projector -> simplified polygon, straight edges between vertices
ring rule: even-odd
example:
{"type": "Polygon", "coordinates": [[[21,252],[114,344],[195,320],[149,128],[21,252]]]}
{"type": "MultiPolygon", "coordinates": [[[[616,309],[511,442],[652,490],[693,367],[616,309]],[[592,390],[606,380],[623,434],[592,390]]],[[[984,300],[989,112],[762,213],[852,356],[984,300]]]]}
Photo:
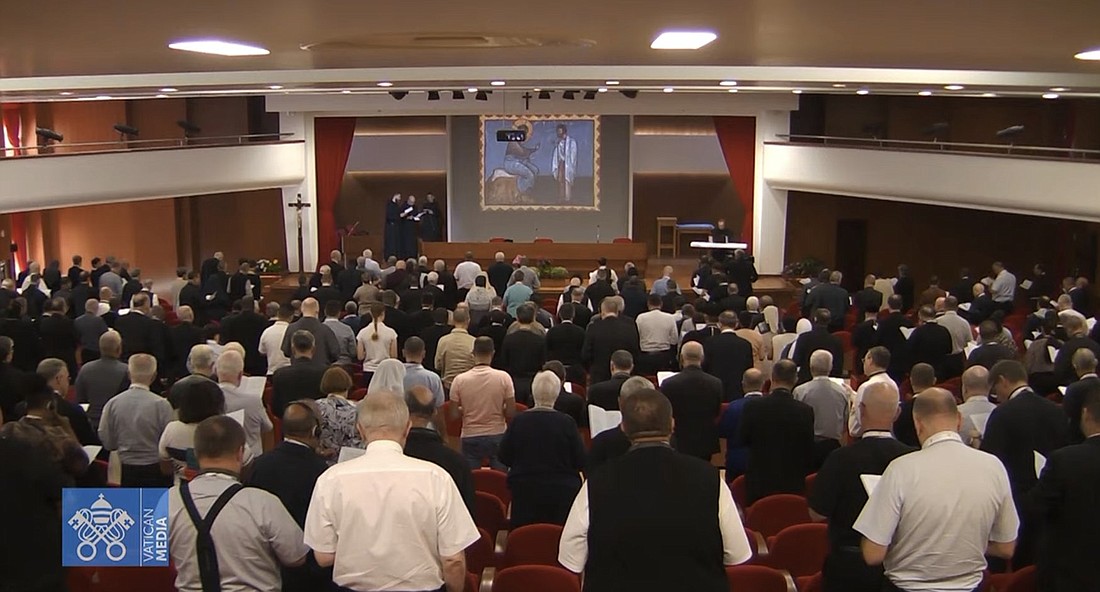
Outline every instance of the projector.
{"type": "Polygon", "coordinates": [[[512,129],[510,130],[498,130],[496,133],[496,140],[499,142],[523,142],[527,140],[527,131],[523,129],[512,129]]]}

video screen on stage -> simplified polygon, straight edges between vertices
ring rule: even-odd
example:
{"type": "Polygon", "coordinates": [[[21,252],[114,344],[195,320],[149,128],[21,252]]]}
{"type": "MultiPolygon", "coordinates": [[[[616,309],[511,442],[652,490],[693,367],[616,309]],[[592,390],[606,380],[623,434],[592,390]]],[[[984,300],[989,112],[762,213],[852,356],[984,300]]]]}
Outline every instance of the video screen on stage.
{"type": "Polygon", "coordinates": [[[600,116],[564,116],[482,116],[480,120],[480,175],[481,183],[480,202],[482,210],[539,210],[572,211],[599,210],[600,144],[600,116]],[[527,139],[522,142],[502,142],[497,140],[497,132],[503,130],[525,130],[527,139]]]}

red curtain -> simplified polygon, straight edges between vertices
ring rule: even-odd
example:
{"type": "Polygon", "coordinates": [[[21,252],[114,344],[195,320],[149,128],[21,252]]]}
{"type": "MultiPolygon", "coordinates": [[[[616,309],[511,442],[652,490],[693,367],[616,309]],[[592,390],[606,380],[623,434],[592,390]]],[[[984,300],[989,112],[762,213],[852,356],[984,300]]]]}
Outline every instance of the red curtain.
{"type": "Polygon", "coordinates": [[[345,173],[356,125],[356,118],[346,117],[326,117],[314,119],[314,127],[317,194],[315,204],[317,208],[319,261],[327,261],[327,254],[339,246],[335,216],[335,205],[345,173]]]}
{"type": "MultiPolygon", "coordinates": [[[[27,247],[25,214],[21,212],[10,214],[11,233],[10,242],[17,245],[18,251],[14,256],[16,268],[13,272],[13,276],[26,267],[27,247]]],[[[21,117],[22,111],[19,105],[3,105],[0,109],[2,116],[2,125],[9,144],[15,147],[15,155],[21,154],[21,117]]],[[[7,257],[8,244],[4,244],[0,246],[3,253],[0,257],[7,257]]]]}
{"type": "Polygon", "coordinates": [[[756,142],[755,117],[714,117],[714,123],[716,132],[738,200],[741,205],[743,213],[740,230],[740,242],[748,243],[751,249],[753,237],[754,187],[756,142]]]}

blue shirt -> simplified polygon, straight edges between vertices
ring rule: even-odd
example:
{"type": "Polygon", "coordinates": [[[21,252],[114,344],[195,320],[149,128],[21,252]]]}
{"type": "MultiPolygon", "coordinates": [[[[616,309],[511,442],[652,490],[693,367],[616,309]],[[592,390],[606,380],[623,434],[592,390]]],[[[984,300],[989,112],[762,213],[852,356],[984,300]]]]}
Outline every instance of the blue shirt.
{"type": "Polygon", "coordinates": [[[727,438],[726,469],[726,480],[731,481],[744,473],[747,467],[748,455],[748,447],[736,447],[734,443],[737,439],[744,407],[749,401],[762,395],[758,393],[744,396],[731,402],[723,413],[720,419],[718,429],[719,436],[727,438]]]}
{"type": "Polygon", "coordinates": [[[524,303],[529,301],[533,293],[533,289],[522,283],[517,283],[508,287],[503,297],[503,301],[506,307],[507,313],[514,318],[518,307],[524,303]]]}
{"type": "MultiPolygon", "coordinates": [[[[668,284],[670,278],[666,276],[655,281],[651,289],[651,294],[656,294],[663,297],[669,293],[668,284]]],[[[680,294],[680,290],[678,287],[676,292],[680,294]]]]}
{"type": "Polygon", "coordinates": [[[443,386],[440,377],[435,373],[426,369],[420,363],[405,363],[406,372],[403,384],[403,388],[407,391],[415,386],[423,386],[429,389],[433,393],[434,401],[434,405],[437,409],[442,406],[444,402],[444,395],[443,386]]]}

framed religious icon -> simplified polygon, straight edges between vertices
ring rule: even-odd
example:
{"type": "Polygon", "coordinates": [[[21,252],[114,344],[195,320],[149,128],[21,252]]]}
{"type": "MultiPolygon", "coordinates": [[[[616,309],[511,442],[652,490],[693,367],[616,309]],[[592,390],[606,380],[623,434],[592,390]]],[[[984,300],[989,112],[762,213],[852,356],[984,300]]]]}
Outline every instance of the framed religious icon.
{"type": "Polygon", "coordinates": [[[480,203],[482,210],[506,210],[599,211],[600,163],[600,117],[568,115],[564,116],[481,116],[479,129],[481,190],[480,203]],[[513,130],[524,133],[504,135],[525,138],[521,141],[498,141],[498,132],[513,130]]]}

